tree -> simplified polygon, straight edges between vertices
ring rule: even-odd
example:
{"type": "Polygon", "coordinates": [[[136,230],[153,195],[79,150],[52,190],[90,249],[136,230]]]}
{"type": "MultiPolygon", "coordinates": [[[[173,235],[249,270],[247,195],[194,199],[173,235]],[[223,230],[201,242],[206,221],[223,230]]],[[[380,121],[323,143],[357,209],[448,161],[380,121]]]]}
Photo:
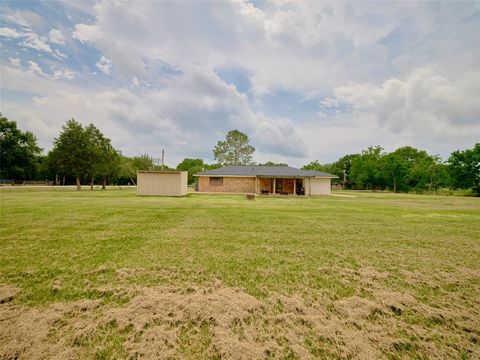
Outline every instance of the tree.
{"type": "Polygon", "coordinates": [[[260,163],[257,165],[262,166],[288,166],[288,164],[284,163],[277,163],[270,161],[268,161],[264,163],[260,163]]]}
{"type": "Polygon", "coordinates": [[[317,160],[315,160],[307,164],[302,167],[303,170],[313,170],[323,172],[333,173],[334,169],[334,164],[328,164],[330,163],[322,164],[317,160]]]}
{"type": "Polygon", "coordinates": [[[121,184],[125,184],[136,183],[136,175],[138,170],[151,170],[154,166],[151,158],[148,154],[144,154],[140,156],[130,157],[119,155],[118,163],[118,167],[116,173],[114,174],[115,180],[121,184]]]}
{"type": "Polygon", "coordinates": [[[252,155],[256,149],[253,146],[249,145],[249,140],[246,134],[237,130],[232,130],[228,132],[225,141],[218,141],[218,142],[213,152],[215,160],[223,166],[230,165],[247,165],[252,164],[252,155]]]}
{"type": "Polygon", "coordinates": [[[194,175],[199,172],[205,170],[205,164],[203,160],[201,159],[194,159],[186,158],[183,160],[177,165],[176,169],[179,170],[184,171],[188,171],[188,184],[192,184],[196,181],[194,175]]]}
{"type": "Polygon", "coordinates": [[[222,166],[222,165],[218,163],[215,163],[211,164],[205,164],[205,166],[204,170],[211,170],[219,168],[223,167],[222,166]]]}
{"type": "Polygon", "coordinates": [[[454,189],[455,188],[464,188],[466,189],[471,188],[477,196],[480,196],[480,143],[476,143],[473,149],[469,149],[462,151],[454,151],[450,156],[448,160],[448,170],[452,179],[454,189]]]}
{"type": "Polygon", "coordinates": [[[314,170],[328,173],[333,174],[338,176],[338,179],[332,179],[332,183],[344,182],[344,170],[345,172],[345,178],[346,182],[345,186],[349,185],[350,182],[349,177],[352,158],[353,159],[361,155],[357,154],[349,154],[344,156],[335,162],[330,164],[320,164],[318,160],[313,161],[308,164],[303,166],[302,169],[307,170],[314,170]]]}
{"type": "Polygon", "coordinates": [[[32,179],[36,176],[38,164],[38,158],[42,150],[37,144],[36,137],[29,131],[24,132],[17,128],[17,122],[9,119],[0,114],[0,158],[1,162],[0,173],[0,178],[19,179],[25,180],[32,179]]]}
{"type": "Polygon", "coordinates": [[[93,190],[94,180],[99,168],[100,163],[102,159],[102,144],[104,140],[103,133],[102,135],[101,131],[92,124],[91,124],[85,128],[85,133],[88,144],[86,148],[86,152],[88,153],[89,161],[88,171],[88,175],[90,179],[90,189],[93,190]]]}
{"type": "Polygon", "coordinates": [[[54,139],[54,146],[49,156],[51,156],[51,160],[63,174],[68,174],[74,176],[76,181],[77,190],[81,190],[81,177],[88,174],[91,168],[91,144],[87,133],[81,124],[73,119],[66,121],[58,138],[54,139]]]}
{"type": "Polygon", "coordinates": [[[381,166],[386,184],[387,185],[392,187],[394,192],[397,192],[397,187],[400,185],[405,190],[405,186],[404,178],[407,176],[409,168],[407,161],[398,154],[398,152],[393,152],[386,155],[382,158],[382,162],[381,166]]]}
{"type": "Polygon", "coordinates": [[[90,163],[88,174],[90,177],[91,191],[93,188],[94,180],[96,176],[100,176],[102,180],[102,189],[106,188],[107,177],[113,174],[118,170],[119,164],[119,153],[111,144],[111,140],[104,136],[102,132],[92,124],[91,124],[84,129],[89,143],[87,150],[89,155],[90,163]]]}
{"type": "Polygon", "coordinates": [[[382,147],[378,146],[365,148],[359,156],[352,158],[350,170],[350,178],[353,183],[367,189],[371,188],[375,189],[380,188],[384,185],[384,180],[382,176],[381,161],[385,155],[382,147]]]}
{"type": "Polygon", "coordinates": [[[110,177],[114,177],[118,172],[120,168],[121,159],[121,155],[119,151],[114,148],[110,143],[110,139],[105,139],[108,141],[104,143],[102,159],[101,163],[99,164],[98,171],[99,176],[101,176],[102,180],[102,190],[106,190],[107,178],[110,177]]]}

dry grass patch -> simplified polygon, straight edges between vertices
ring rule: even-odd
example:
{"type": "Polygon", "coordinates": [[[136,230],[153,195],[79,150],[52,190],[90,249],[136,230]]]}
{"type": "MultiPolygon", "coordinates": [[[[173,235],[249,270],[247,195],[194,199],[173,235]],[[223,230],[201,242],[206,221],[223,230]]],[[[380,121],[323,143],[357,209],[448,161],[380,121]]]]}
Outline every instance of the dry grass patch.
{"type": "MultiPolygon", "coordinates": [[[[420,303],[410,295],[381,289],[379,284],[366,280],[375,289],[369,298],[356,296],[334,301],[320,295],[316,301],[306,300],[302,297],[273,294],[266,299],[259,300],[240,289],[228,287],[219,281],[209,286],[160,287],[109,289],[113,293],[128,293],[130,300],[122,306],[95,300],[81,300],[70,303],[55,303],[38,309],[10,303],[0,305],[0,322],[3,330],[0,336],[0,358],[52,358],[73,359],[81,357],[110,358],[198,358],[228,358],[237,359],[284,358],[311,359],[320,357],[368,359],[385,357],[393,358],[414,356],[428,358],[454,358],[461,347],[470,358],[480,356],[478,344],[480,323],[478,310],[466,318],[465,313],[436,309],[420,303]]],[[[365,273],[371,274],[373,269],[366,269],[365,273]]]]}

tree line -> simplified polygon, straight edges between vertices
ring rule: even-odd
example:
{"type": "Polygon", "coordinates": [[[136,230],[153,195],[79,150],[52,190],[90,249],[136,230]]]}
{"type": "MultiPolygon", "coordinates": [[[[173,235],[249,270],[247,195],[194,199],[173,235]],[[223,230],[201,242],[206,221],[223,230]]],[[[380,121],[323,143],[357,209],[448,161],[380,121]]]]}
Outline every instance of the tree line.
{"type": "MultiPolygon", "coordinates": [[[[16,122],[9,120],[0,114],[0,179],[31,180],[50,180],[56,185],[75,184],[79,190],[82,183],[88,182],[93,190],[94,183],[101,183],[103,190],[107,184],[135,184],[137,170],[158,170],[159,166],[154,164],[153,159],[147,154],[131,157],[125,156],[111,144],[111,140],[92,124],[84,126],[72,118],[66,122],[48,154],[44,156],[33,133],[18,129],[16,122]]],[[[402,147],[388,153],[381,146],[371,146],[357,154],[348,154],[334,162],[323,164],[318,161],[312,161],[301,168],[308,170],[316,170],[331,173],[339,177],[335,182],[347,189],[388,190],[397,192],[424,191],[434,192],[441,188],[458,189],[471,189],[475,195],[480,195],[480,142],[471,149],[452,152],[447,161],[443,161],[440,157],[409,146],[402,147]]],[[[252,156],[255,151],[246,134],[236,129],[227,133],[225,140],[218,141],[213,151],[215,163],[209,164],[198,158],[185,158],[174,169],[188,171],[188,184],[193,184],[196,180],[194,176],[198,172],[229,165],[245,165],[254,164],[252,156]]],[[[275,163],[270,161],[259,165],[276,166],[286,166],[286,163],[275,163]]]]}
{"type": "Polygon", "coordinates": [[[152,158],[146,154],[132,157],[123,156],[120,151],[114,148],[110,140],[97,128],[92,124],[84,126],[74,119],[66,121],[58,137],[54,139],[52,148],[46,155],[42,155],[42,150],[37,144],[37,140],[33,133],[19,129],[15,121],[10,120],[0,114],[0,179],[11,179],[16,181],[49,180],[55,185],[75,184],[79,190],[82,183],[89,183],[92,189],[94,183],[101,183],[103,189],[109,184],[116,184],[120,185],[135,184],[137,171],[158,168],[153,162],[152,158]]]}
{"type": "Polygon", "coordinates": [[[383,148],[379,146],[369,147],[358,154],[345,155],[335,162],[324,164],[314,161],[304,166],[303,168],[331,173],[340,177],[335,181],[347,189],[384,190],[390,190],[396,192],[434,192],[441,188],[458,189],[471,189],[476,196],[480,195],[480,143],[477,143],[472,149],[458,150],[451,153],[447,161],[443,161],[439,156],[429,154],[425,151],[409,146],[401,147],[391,152],[385,152],[383,148]]]}

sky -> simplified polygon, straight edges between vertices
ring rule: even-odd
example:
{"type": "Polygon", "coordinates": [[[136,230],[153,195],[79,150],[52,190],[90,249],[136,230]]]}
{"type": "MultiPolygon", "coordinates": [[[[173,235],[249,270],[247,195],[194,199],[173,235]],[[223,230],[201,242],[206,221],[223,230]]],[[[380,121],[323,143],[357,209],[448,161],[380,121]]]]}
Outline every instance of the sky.
{"type": "Polygon", "coordinates": [[[255,162],[275,161],[301,166],[311,161],[331,162],[348,153],[356,153],[372,145],[379,145],[390,151],[401,146],[414,146],[447,159],[451,151],[473,147],[480,138],[480,2],[409,2],[193,1],[70,1],[54,2],[2,1],[0,8],[1,70],[1,113],[16,122],[20,128],[34,132],[46,153],[67,119],[74,118],[84,124],[94,123],[125,156],[147,153],[158,158],[164,148],[166,163],[171,166],[188,157],[213,161],[212,149],[232,128],[245,132],[256,149],[255,162]]]}

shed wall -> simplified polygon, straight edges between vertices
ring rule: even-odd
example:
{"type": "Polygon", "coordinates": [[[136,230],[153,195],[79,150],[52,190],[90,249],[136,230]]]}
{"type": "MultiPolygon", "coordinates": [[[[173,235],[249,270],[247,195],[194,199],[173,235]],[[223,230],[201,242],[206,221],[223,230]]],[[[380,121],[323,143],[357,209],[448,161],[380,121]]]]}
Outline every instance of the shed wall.
{"type": "Polygon", "coordinates": [[[329,178],[310,178],[310,195],[327,195],[331,194],[331,179],[329,178]]]}
{"type": "Polygon", "coordinates": [[[182,196],[187,195],[187,172],[173,173],[164,173],[156,172],[149,173],[147,172],[143,173],[141,172],[137,174],[137,195],[150,195],[173,196],[182,196]]]}

